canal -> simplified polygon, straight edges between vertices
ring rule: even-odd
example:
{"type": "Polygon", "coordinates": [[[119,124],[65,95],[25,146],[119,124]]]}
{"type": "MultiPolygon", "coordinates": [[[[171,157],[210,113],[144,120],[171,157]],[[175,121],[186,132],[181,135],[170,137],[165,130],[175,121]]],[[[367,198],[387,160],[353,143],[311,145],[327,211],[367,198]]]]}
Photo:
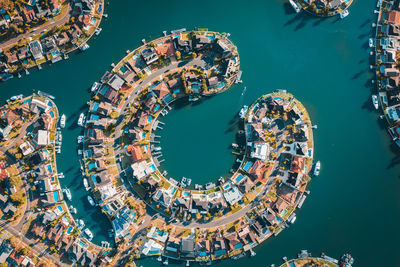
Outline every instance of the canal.
{"type": "MultiPolygon", "coordinates": [[[[251,103],[261,95],[279,88],[286,89],[305,105],[318,128],[315,132],[315,157],[322,162],[321,175],[312,181],[310,187],[311,193],[298,213],[296,222],[277,237],[267,241],[256,249],[257,257],[218,263],[217,266],[268,266],[272,263],[280,263],[282,256],[293,257],[303,248],[316,255],[322,252],[337,258],[347,251],[356,258],[355,266],[398,266],[400,206],[400,165],[399,150],[393,146],[386,130],[370,100],[372,74],[369,70],[370,59],[367,39],[373,35],[371,25],[376,19],[376,0],[355,0],[346,19],[341,20],[337,17],[325,19],[315,18],[307,14],[295,14],[286,0],[250,1],[229,0],[211,1],[167,1],[155,0],[150,4],[144,1],[127,1],[115,0],[105,7],[109,17],[102,22],[103,32],[89,42],[91,48],[62,62],[0,85],[1,101],[20,93],[27,95],[34,90],[40,90],[54,95],[60,112],[67,115],[67,126],[63,131],[62,153],[58,158],[58,169],[66,175],[61,186],[71,188],[74,206],[78,209],[77,217],[82,218],[95,235],[94,241],[108,240],[107,231],[111,225],[98,209],[88,205],[80,174],[76,138],[83,130],[75,126],[79,113],[87,110],[88,89],[109,67],[112,62],[116,63],[129,51],[140,45],[142,39],[151,40],[161,35],[163,30],[182,28],[207,27],[214,31],[229,32],[240,53],[243,84],[233,86],[231,90],[196,105],[186,105],[170,112],[163,120],[166,124],[160,135],[165,160],[163,166],[173,178],[190,177],[203,184],[227,174],[232,167],[234,158],[229,147],[235,138],[236,124],[232,120],[242,105],[251,103]],[[244,85],[248,89],[243,93],[244,85]]],[[[138,261],[138,266],[160,266],[159,262],[153,259],[138,261]]]]}

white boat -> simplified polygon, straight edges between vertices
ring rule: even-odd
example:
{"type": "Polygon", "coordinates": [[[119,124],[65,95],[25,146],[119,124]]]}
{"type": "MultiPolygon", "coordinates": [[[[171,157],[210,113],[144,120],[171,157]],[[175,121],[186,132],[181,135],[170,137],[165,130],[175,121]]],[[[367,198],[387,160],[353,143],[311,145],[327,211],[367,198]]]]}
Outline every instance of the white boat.
{"type": "Polygon", "coordinates": [[[96,82],[94,82],[91,88],[91,92],[93,92],[97,90],[100,85],[100,83],[96,82]]]}
{"type": "Polygon", "coordinates": [[[373,38],[369,38],[369,46],[370,48],[374,47],[374,42],[373,38]]]}
{"type": "Polygon", "coordinates": [[[65,177],[63,173],[61,172],[62,173],[58,173],[57,177],[58,175],[58,178],[64,178],[65,177]]]}
{"type": "Polygon", "coordinates": [[[379,108],[378,96],[376,95],[372,95],[372,102],[376,110],[377,109],[379,108]]]}
{"type": "Polygon", "coordinates": [[[314,167],[314,176],[318,176],[320,172],[320,169],[321,165],[320,161],[317,161],[314,167]]]}
{"type": "Polygon", "coordinates": [[[83,44],[79,47],[81,51],[84,51],[90,48],[90,46],[86,43],[83,44]]]}
{"type": "Polygon", "coordinates": [[[98,35],[99,35],[102,30],[102,28],[98,28],[95,30],[95,34],[98,35]]]}
{"type": "Polygon", "coordinates": [[[74,214],[78,213],[77,212],[77,209],[71,205],[69,208],[71,213],[74,214]]]}
{"type": "Polygon", "coordinates": [[[301,7],[300,6],[297,2],[296,0],[289,0],[290,3],[296,12],[297,13],[299,13],[301,11],[301,7]]]}
{"type": "Polygon", "coordinates": [[[89,203],[90,203],[91,206],[95,206],[95,203],[92,197],[90,196],[87,197],[89,203]]]}
{"type": "Polygon", "coordinates": [[[246,115],[248,110],[248,106],[246,105],[244,105],[242,109],[241,109],[239,113],[239,117],[242,119],[244,119],[246,115]]]}
{"type": "Polygon", "coordinates": [[[340,13],[340,18],[343,19],[349,15],[349,11],[347,10],[345,10],[340,13]]]}
{"type": "Polygon", "coordinates": [[[84,121],[85,117],[84,113],[81,113],[79,117],[78,122],[77,121],[78,126],[81,126],[82,128],[84,121]]]}
{"type": "Polygon", "coordinates": [[[72,196],[70,191],[67,187],[67,189],[63,189],[63,192],[69,201],[70,200],[72,199],[72,196]]]}
{"type": "Polygon", "coordinates": [[[83,220],[81,219],[79,219],[77,225],[79,230],[80,228],[80,230],[83,229],[85,226],[85,224],[83,220]]]}
{"type": "Polygon", "coordinates": [[[289,222],[292,224],[296,221],[296,216],[292,216],[294,217],[290,218],[289,222]]]}
{"type": "Polygon", "coordinates": [[[84,177],[83,182],[84,186],[86,191],[89,191],[90,188],[88,184],[88,180],[85,178],[84,177]]]}
{"type": "Polygon", "coordinates": [[[93,238],[93,234],[87,227],[84,231],[84,232],[90,242],[93,238]]]}

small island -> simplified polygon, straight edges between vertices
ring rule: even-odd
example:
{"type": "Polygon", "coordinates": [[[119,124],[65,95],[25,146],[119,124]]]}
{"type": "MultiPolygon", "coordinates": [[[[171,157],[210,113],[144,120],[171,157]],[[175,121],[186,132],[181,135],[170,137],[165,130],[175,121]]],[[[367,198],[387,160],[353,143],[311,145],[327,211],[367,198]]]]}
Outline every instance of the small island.
{"type": "Polygon", "coordinates": [[[233,148],[241,159],[240,166],[231,177],[191,188],[189,180],[185,179],[178,181],[159,171],[160,162],[155,130],[163,127],[158,116],[166,116],[176,100],[183,99],[189,103],[220,93],[230,88],[232,84],[240,82],[240,61],[236,46],[228,39],[229,34],[199,29],[192,31],[181,29],[150,42],[143,41],[144,45],[132,51],[92,86],[93,97],[87,114],[81,114],[77,125],[84,126],[84,135],[80,137],[85,177],[83,183],[89,192],[88,200],[91,205],[98,205],[110,219],[118,249],[112,261],[126,264],[145,256],[155,256],[166,264],[170,260],[195,261],[204,263],[229,257],[235,259],[242,257],[248,253],[255,255],[253,248],[268,238],[277,234],[296,220],[295,209],[301,207],[306,198],[313,158],[313,143],[312,126],[308,113],[302,104],[284,89],[260,97],[250,107],[244,106],[237,118],[243,122],[240,132],[246,142],[233,148]],[[160,216],[149,216],[155,212],[160,216]]]}
{"type": "Polygon", "coordinates": [[[301,8],[315,16],[322,17],[326,17],[333,16],[339,14],[343,18],[348,15],[347,8],[351,5],[353,0],[290,0],[290,2],[297,12],[301,10],[301,8]]]}
{"type": "MultiPolygon", "coordinates": [[[[303,250],[298,254],[296,259],[289,260],[285,257],[283,257],[284,263],[278,267],[351,267],[354,262],[354,260],[350,254],[343,254],[339,260],[328,256],[323,253],[321,253],[320,257],[315,257],[310,254],[307,250],[303,250]]],[[[272,267],[276,266],[273,263],[271,266],[272,267]]]]}
{"type": "Polygon", "coordinates": [[[0,81],[6,81],[14,77],[20,77],[24,72],[27,76],[30,68],[37,67],[41,69],[43,64],[49,64],[57,62],[64,59],[68,59],[68,54],[77,50],[85,50],[90,47],[86,42],[95,34],[99,34],[101,30],[99,26],[103,16],[104,6],[104,0],[83,0],[73,1],[51,0],[38,1],[34,0],[26,1],[15,1],[5,0],[0,2],[0,81]]]}

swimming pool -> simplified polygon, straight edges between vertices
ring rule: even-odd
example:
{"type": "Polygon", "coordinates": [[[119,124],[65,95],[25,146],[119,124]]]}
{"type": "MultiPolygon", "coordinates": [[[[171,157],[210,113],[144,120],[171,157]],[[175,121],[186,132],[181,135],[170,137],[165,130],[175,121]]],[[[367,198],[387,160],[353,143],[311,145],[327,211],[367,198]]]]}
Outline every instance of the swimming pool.
{"type": "Polygon", "coordinates": [[[54,119],[54,113],[55,112],[51,111],[49,113],[52,119],[53,117],[54,119]]]}
{"type": "Polygon", "coordinates": [[[63,209],[61,205],[58,205],[57,208],[60,212],[63,212],[63,209]]]}
{"type": "Polygon", "coordinates": [[[148,118],[148,123],[151,123],[152,119],[153,119],[152,116],[149,115],[148,118]]]}
{"type": "Polygon", "coordinates": [[[225,86],[225,82],[221,82],[220,84],[219,82],[218,88],[220,89],[225,86]]]}
{"type": "Polygon", "coordinates": [[[273,99],[277,101],[282,101],[284,100],[280,97],[274,97],[273,99]]]}
{"type": "Polygon", "coordinates": [[[206,37],[211,41],[214,41],[215,37],[216,36],[210,35],[206,37]]]}
{"type": "Polygon", "coordinates": [[[153,163],[150,167],[153,171],[156,171],[156,168],[153,163]]]}
{"type": "Polygon", "coordinates": [[[59,196],[57,191],[54,191],[53,194],[54,201],[59,201],[59,196]]]}
{"type": "Polygon", "coordinates": [[[124,73],[129,70],[128,69],[126,66],[126,65],[123,65],[120,69],[121,72],[124,73]]]}
{"type": "Polygon", "coordinates": [[[240,174],[235,178],[235,182],[237,183],[241,183],[239,182],[245,177],[241,174],[240,174]]]}
{"type": "Polygon", "coordinates": [[[91,23],[93,26],[95,24],[97,19],[96,18],[92,18],[91,23]]]}
{"type": "Polygon", "coordinates": [[[180,93],[180,89],[176,89],[172,92],[175,94],[176,94],[180,93]]]}
{"type": "Polygon", "coordinates": [[[154,112],[158,112],[157,111],[160,107],[160,105],[158,103],[157,106],[154,108],[154,112]]]}
{"type": "Polygon", "coordinates": [[[247,162],[246,162],[245,166],[242,168],[246,171],[248,171],[252,165],[252,163],[253,162],[249,161],[247,162]]]}
{"type": "Polygon", "coordinates": [[[181,193],[183,194],[183,196],[189,197],[190,196],[190,192],[185,191],[186,192],[181,193]]]}
{"type": "Polygon", "coordinates": [[[73,226],[69,226],[66,232],[66,234],[70,235],[73,229],[73,226]]]}
{"type": "Polygon", "coordinates": [[[48,168],[49,173],[52,173],[52,169],[51,165],[47,165],[47,170],[48,168]]]}

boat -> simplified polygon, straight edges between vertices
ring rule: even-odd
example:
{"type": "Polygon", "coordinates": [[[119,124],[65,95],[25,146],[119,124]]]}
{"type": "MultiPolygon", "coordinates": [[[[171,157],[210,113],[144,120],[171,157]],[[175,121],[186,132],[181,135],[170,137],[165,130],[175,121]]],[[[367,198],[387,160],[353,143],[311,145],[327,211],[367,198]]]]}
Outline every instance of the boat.
{"type": "Polygon", "coordinates": [[[70,191],[67,187],[66,189],[63,189],[63,192],[69,201],[70,200],[72,199],[72,196],[70,191]]]}
{"type": "Polygon", "coordinates": [[[369,38],[369,46],[370,48],[374,47],[374,43],[373,38],[369,38]]]}
{"type": "Polygon", "coordinates": [[[314,176],[318,176],[320,172],[320,164],[321,166],[320,161],[317,161],[314,167],[314,176]]]}
{"type": "Polygon", "coordinates": [[[90,48],[90,47],[87,43],[85,43],[83,44],[78,48],[82,51],[84,51],[90,48]]]}
{"type": "Polygon", "coordinates": [[[297,13],[299,13],[301,11],[301,7],[300,6],[297,2],[296,0],[289,0],[290,3],[296,12],[297,13]]]}
{"type": "Polygon", "coordinates": [[[296,220],[296,216],[295,215],[289,219],[289,223],[293,224],[296,220]]]}
{"type": "Polygon", "coordinates": [[[376,110],[377,109],[379,108],[378,96],[376,95],[372,95],[372,102],[376,110]]]}
{"type": "Polygon", "coordinates": [[[93,238],[93,234],[87,227],[84,231],[85,235],[87,236],[89,241],[91,241],[93,238]]]}
{"type": "Polygon", "coordinates": [[[340,13],[340,18],[343,19],[349,15],[349,11],[347,10],[345,10],[340,13]]]}
{"type": "Polygon", "coordinates": [[[163,263],[163,265],[168,265],[169,263],[168,264],[168,259],[167,257],[163,263]]]}
{"type": "Polygon", "coordinates": [[[102,28],[98,28],[95,30],[95,34],[98,35],[99,35],[102,30],[102,28]]]}
{"type": "Polygon", "coordinates": [[[342,266],[351,267],[354,262],[354,258],[349,254],[344,254],[340,259],[339,263],[341,267],[342,266]]]}
{"type": "Polygon", "coordinates": [[[77,121],[78,126],[81,126],[82,128],[84,121],[85,117],[84,113],[81,113],[79,117],[78,122],[77,121]]]}
{"type": "Polygon", "coordinates": [[[80,230],[84,228],[85,226],[85,224],[83,220],[81,219],[79,219],[77,223],[78,230],[79,228],[80,230]]]}
{"type": "Polygon", "coordinates": [[[65,113],[64,115],[63,113],[60,119],[60,127],[63,128],[65,127],[66,119],[65,113]]]}
{"type": "Polygon", "coordinates": [[[100,84],[101,83],[95,82],[94,82],[91,88],[91,92],[94,92],[95,91],[99,88],[100,84]]]}
{"type": "Polygon", "coordinates": [[[90,203],[91,206],[95,206],[95,203],[92,197],[90,196],[87,197],[89,203],[90,203]]]}
{"type": "Polygon", "coordinates": [[[58,178],[61,179],[59,178],[64,178],[65,177],[63,173],[61,172],[62,173],[58,173],[58,178]]]}
{"type": "Polygon", "coordinates": [[[239,117],[242,119],[244,119],[246,115],[248,110],[248,106],[246,105],[244,105],[242,109],[241,109],[239,113],[239,117]]]}
{"type": "Polygon", "coordinates": [[[77,213],[77,209],[71,205],[70,205],[69,209],[71,210],[69,211],[73,214],[76,214],[77,213]]]}
{"type": "Polygon", "coordinates": [[[90,189],[90,188],[88,184],[88,180],[85,178],[84,177],[83,182],[86,192],[87,191],[91,190],[90,189]]]}

